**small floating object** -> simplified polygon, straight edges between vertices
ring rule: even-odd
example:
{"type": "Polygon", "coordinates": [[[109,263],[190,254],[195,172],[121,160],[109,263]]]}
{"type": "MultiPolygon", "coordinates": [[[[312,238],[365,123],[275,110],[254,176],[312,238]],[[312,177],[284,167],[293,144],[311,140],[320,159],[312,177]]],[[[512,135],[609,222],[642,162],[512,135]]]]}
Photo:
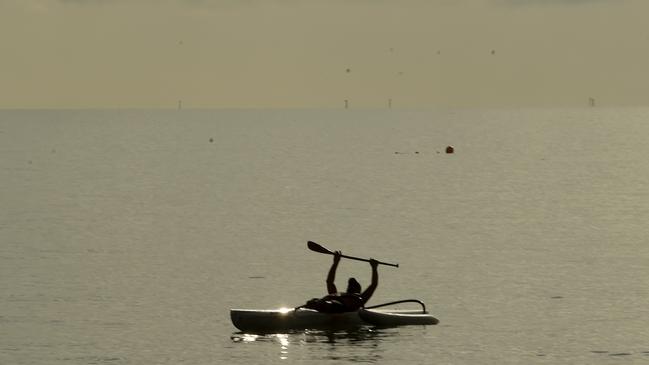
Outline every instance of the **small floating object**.
{"type": "Polygon", "coordinates": [[[454,152],[454,147],[452,146],[447,146],[445,152],[448,154],[453,154],[454,152]]]}
{"type": "Polygon", "coordinates": [[[213,142],[213,138],[210,138],[209,141],[211,144],[213,142]]]}

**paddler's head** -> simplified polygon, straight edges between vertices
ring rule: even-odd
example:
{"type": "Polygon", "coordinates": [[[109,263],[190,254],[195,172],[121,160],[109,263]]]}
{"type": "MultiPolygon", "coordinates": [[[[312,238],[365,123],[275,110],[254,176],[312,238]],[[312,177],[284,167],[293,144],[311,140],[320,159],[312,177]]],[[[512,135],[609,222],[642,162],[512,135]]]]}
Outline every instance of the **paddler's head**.
{"type": "Polygon", "coordinates": [[[360,294],[361,290],[361,286],[355,278],[349,278],[346,292],[349,293],[355,293],[360,294]]]}

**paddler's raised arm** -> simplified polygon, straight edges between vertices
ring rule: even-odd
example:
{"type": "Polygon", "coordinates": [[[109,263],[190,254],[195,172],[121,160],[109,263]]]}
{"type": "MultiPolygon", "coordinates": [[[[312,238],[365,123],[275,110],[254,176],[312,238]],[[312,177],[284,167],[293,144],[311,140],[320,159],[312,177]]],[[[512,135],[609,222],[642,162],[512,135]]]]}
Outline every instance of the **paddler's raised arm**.
{"type": "Polygon", "coordinates": [[[327,288],[328,294],[333,294],[337,293],[337,289],[334,282],[335,282],[335,277],[338,264],[341,258],[341,251],[335,251],[332,265],[330,269],[328,274],[326,284],[327,282],[327,288]]]}
{"type": "Polygon", "coordinates": [[[377,260],[371,259],[370,260],[370,264],[372,268],[372,280],[370,285],[361,295],[363,306],[370,299],[378,285],[378,270],[377,270],[379,262],[377,260]]]}

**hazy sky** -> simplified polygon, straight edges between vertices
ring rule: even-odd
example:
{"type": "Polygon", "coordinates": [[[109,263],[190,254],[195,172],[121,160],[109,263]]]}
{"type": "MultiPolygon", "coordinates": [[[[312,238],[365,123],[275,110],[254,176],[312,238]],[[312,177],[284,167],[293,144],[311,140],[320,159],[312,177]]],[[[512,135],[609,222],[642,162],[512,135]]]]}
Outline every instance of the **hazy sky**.
{"type": "Polygon", "coordinates": [[[186,107],[342,107],[346,98],[352,107],[385,107],[391,98],[395,107],[464,106],[585,106],[591,96],[601,105],[649,105],[649,0],[171,0],[0,0],[0,108],[61,107],[175,107],[180,98],[186,107]]]}

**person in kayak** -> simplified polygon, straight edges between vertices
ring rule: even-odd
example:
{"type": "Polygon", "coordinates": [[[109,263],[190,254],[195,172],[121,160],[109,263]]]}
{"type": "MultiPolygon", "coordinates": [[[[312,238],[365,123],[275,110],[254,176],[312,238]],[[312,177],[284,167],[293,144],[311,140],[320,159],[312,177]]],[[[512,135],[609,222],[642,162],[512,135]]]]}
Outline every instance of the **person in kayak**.
{"type": "Polygon", "coordinates": [[[347,288],[345,292],[338,292],[335,282],[336,271],[342,255],[341,251],[335,251],[332,265],[330,269],[326,280],[328,295],[322,298],[316,298],[309,301],[302,307],[313,309],[327,313],[339,313],[355,311],[363,307],[372,296],[378,285],[378,261],[370,258],[370,264],[372,268],[372,280],[370,285],[366,290],[361,293],[361,286],[355,278],[349,278],[347,288]]]}

